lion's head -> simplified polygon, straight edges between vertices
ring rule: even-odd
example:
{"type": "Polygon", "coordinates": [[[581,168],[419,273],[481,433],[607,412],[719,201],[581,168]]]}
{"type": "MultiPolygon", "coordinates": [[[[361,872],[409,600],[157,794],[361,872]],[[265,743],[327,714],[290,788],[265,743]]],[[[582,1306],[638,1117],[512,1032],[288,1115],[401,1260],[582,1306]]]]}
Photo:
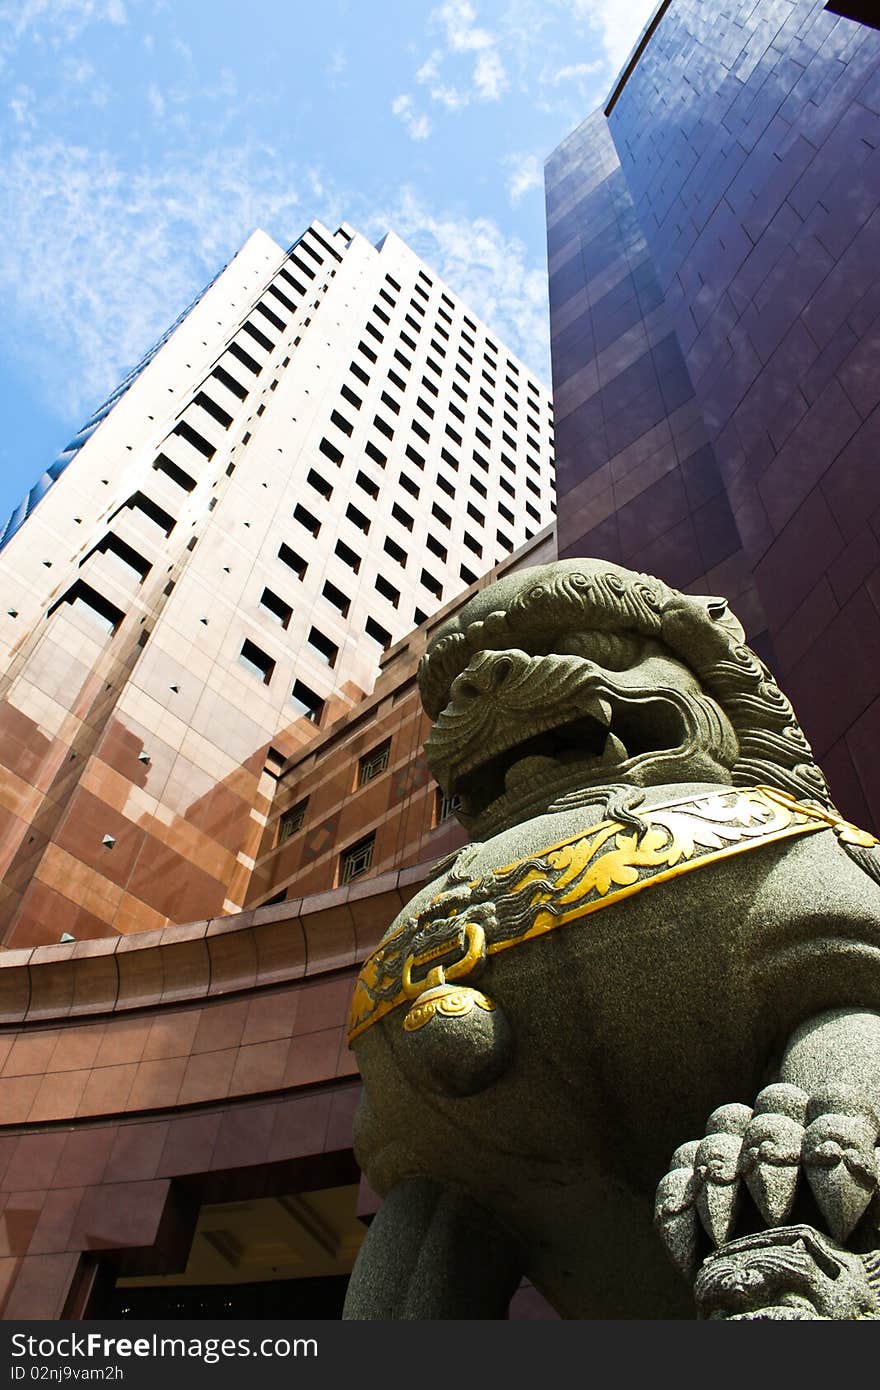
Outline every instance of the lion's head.
{"type": "Polygon", "coordinates": [[[830,807],[827,787],[789,704],[765,666],[744,643],[744,633],[723,599],[688,596],[657,580],[602,561],[578,558],[520,571],[480,591],[435,635],[418,672],[423,704],[435,723],[425,748],[432,771],[446,794],[461,797],[460,820],[473,835],[481,838],[543,812],[578,790],[624,784],[640,787],[681,782],[770,785],[830,807]]]}

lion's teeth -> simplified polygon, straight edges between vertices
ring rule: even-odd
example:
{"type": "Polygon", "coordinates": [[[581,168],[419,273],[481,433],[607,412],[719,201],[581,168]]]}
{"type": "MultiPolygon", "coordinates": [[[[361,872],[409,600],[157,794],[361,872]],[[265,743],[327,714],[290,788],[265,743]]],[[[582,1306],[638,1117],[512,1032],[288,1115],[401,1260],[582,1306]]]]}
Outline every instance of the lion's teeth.
{"type": "Polygon", "coordinates": [[[614,765],[626,761],[629,755],[625,745],[615,734],[609,732],[600,762],[614,765]]]}

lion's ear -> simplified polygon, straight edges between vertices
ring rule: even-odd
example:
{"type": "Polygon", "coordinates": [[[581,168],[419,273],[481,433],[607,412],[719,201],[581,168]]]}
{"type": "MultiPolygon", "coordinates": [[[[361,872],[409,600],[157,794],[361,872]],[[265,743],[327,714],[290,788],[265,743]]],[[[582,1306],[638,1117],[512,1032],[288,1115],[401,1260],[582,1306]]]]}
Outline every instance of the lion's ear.
{"type": "Polygon", "coordinates": [[[738,643],[743,643],[745,639],[745,632],[741,624],[731,611],[725,598],[717,596],[694,596],[696,601],[705,606],[707,612],[712,621],[716,623],[738,643]]]}

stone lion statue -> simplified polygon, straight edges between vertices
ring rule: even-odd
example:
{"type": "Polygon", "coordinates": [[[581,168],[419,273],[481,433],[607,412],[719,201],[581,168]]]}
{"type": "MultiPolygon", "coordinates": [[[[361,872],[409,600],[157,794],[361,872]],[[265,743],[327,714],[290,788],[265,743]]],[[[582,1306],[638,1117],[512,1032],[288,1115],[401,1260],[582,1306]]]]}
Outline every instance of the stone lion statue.
{"type": "Polygon", "coordinates": [[[361,971],[351,1009],[350,1036],[366,1087],[356,1126],[356,1156],[385,1201],[371,1226],[352,1275],[345,1316],[382,1319],[504,1317],[511,1294],[525,1275],[564,1318],[669,1317],[701,1317],[878,1317],[880,1076],[880,859],[875,839],[840,817],[791,708],[721,598],[693,597],[604,561],[568,560],[513,574],[476,594],[435,636],[420,666],[421,699],[434,724],[425,748],[433,772],[472,838],[405,907],[361,971]]]}

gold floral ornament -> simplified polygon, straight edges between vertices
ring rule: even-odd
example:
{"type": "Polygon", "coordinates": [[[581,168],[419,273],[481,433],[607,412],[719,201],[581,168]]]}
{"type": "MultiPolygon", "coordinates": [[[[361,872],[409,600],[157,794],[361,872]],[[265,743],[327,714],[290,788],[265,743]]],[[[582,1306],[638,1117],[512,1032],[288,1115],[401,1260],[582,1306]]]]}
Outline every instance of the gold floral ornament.
{"type": "Polygon", "coordinates": [[[404,1025],[408,1032],[417,1031],[439,1014],[449,1017],[491,1010],[491,1003],[477,991],[450,984],[481,968],[487,958],[588,915],[626,897],[720,860],[778,840],[831,829],[843,843],[870,850],[879,842],[832,811],[801,801],[778,789],[764,786],[682,797],[639,812],[644,829],[639,832],[617,820],[609,820],[522,859],[440,892],[424,910],[400,924],[365,962],[356,985],[349,1018],[349,1042],[396,1007],[411,1001],[404,1025]],[[431,966],[423,982],[416,983],[412,972],[431,966]],[[457,960],[448,966],[436,963],[457,952],[457,960]]]}

